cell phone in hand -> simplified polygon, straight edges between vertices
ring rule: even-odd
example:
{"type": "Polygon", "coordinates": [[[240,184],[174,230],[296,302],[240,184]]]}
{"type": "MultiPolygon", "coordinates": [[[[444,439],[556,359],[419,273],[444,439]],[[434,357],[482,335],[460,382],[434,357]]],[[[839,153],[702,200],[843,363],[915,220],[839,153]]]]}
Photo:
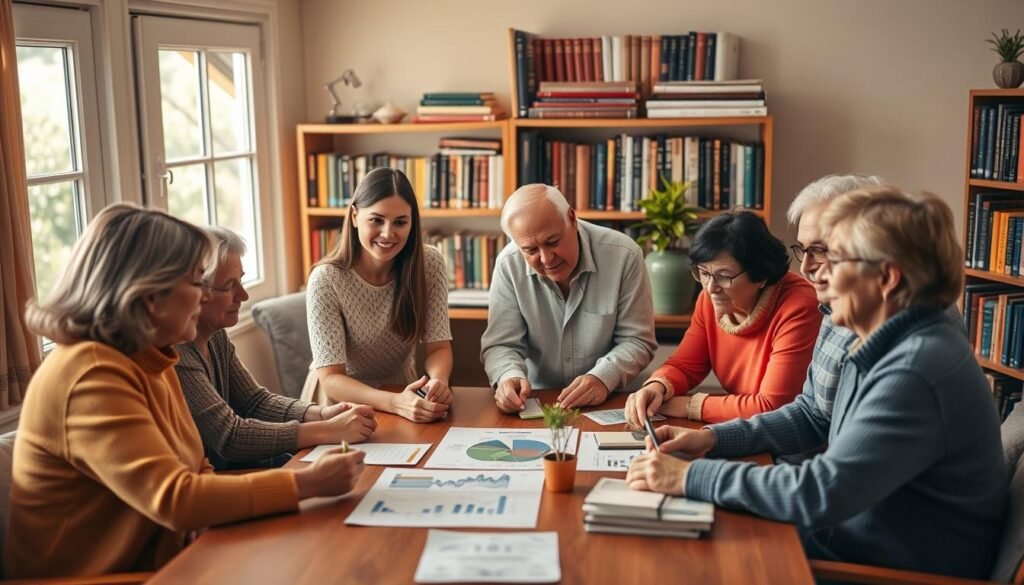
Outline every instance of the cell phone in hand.
{"type": "Polygon", "coordinates": [[[651,440],[654,447],[656,449],[660,448],[660,443],[656,435],[655,430],[651,421],[649,417],[644,412],[643,421],[643,426],[651,440]]]}

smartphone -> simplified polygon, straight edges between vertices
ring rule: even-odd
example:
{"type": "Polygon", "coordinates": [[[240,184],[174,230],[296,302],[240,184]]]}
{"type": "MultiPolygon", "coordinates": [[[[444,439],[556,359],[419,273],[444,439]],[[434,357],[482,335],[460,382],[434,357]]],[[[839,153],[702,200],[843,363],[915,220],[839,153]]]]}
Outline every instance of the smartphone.
{"type": "Polygon", "coordinates": [[[660,448],[660,443],[656,435],[655,430],[653,426],[649,417],[645,414],[643,420],[643,426],[651,440],[654,447],[656,449],[660,448]]]}

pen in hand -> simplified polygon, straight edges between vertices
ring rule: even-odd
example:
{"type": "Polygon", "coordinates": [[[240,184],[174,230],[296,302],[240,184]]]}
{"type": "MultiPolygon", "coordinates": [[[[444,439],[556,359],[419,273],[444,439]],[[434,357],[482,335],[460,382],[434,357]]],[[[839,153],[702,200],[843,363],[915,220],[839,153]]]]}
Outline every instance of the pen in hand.
{"type": "Polygon", "coordinates": [[[348,445],[347,441],[343,440],[341,444],[341,450],[343,454],[348,453],[350,450],[349,443],[348,445]]]}

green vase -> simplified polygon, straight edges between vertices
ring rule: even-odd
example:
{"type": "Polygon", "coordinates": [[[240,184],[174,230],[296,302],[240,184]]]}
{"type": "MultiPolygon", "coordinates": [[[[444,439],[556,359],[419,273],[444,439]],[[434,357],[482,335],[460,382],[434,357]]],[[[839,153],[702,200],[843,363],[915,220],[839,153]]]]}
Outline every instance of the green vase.
{"type": "Polygon", "coordinates": [[[647,255],[645,262],[649,275],[653,293],[654,310],[656,314],[667,315],[689,314],[692,309],[693,294],[696,283],[689,272],[690,266],[689,260],[686,252],[682,250],[667,250],[663,252],[653,251],[647,255]]]}

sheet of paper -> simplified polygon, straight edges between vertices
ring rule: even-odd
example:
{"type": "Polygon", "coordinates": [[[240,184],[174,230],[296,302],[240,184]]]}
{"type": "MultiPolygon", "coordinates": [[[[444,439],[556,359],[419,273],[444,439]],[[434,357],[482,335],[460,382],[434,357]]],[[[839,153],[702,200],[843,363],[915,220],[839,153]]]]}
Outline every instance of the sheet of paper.
{"type": "Polygon", "coordinates": [[[552,583],[560,581],[561,577],[557,532],[488,533],[484,532],[467,533],[442,530],[429,530],[426,543],[414,579],[418,583],[452,583],[471,582],[494,583],[552,583]]]}
{"type": "Polygon", "coordinates": [[[431,527],[472,527],[535,528],[544,480],[543,471],[504,471],[494,472],[385,468],[381,475],[346,520],[346,524],[374,526],[431,527]]]}
{"type": "MultiPolygon", "coordinates": [[[[415,444],[385,443],[363,443],[349,446],[367,453],[363,462],[368,465],[416,465],[430,448],[433,443],[415,444]]],[[[326,451],[340,447],[340,445],[331,444],[329,445],[320,445],[316,447],[300,460],[306,462],[316,461],[326,451]]]]}
{"type": "MultiPolygon", "coordinates": [[[[601,425],[625,424],[626,420],[623,409],[611,409],[594,411],[582,413],[587,417],[601,425]]],[[[664,416],[656,414],[650,419],[652,422],[665,420],[664,416]]]]}
{"type": "Polygon", "coordinates": [[[625,472],[633,458],[643,453],[644,449],[631,449],[599,450],[594,432],[582,432],[580,444],[577,454],[577,471],[602,471],[625,472]]]}
{"type": "MultiPolygon", "coordinates": [[[[543,456],[553,450],[550,429],[512,429],[452,427],[447,432],[444,438],[434,451],[425,465],[426,468],[463,469],[503,469],[538,470],[543,469],[543,456]]],[[[576,452],[578,429],[572,429],[567,450],[570,454],[576,452]]]]}

